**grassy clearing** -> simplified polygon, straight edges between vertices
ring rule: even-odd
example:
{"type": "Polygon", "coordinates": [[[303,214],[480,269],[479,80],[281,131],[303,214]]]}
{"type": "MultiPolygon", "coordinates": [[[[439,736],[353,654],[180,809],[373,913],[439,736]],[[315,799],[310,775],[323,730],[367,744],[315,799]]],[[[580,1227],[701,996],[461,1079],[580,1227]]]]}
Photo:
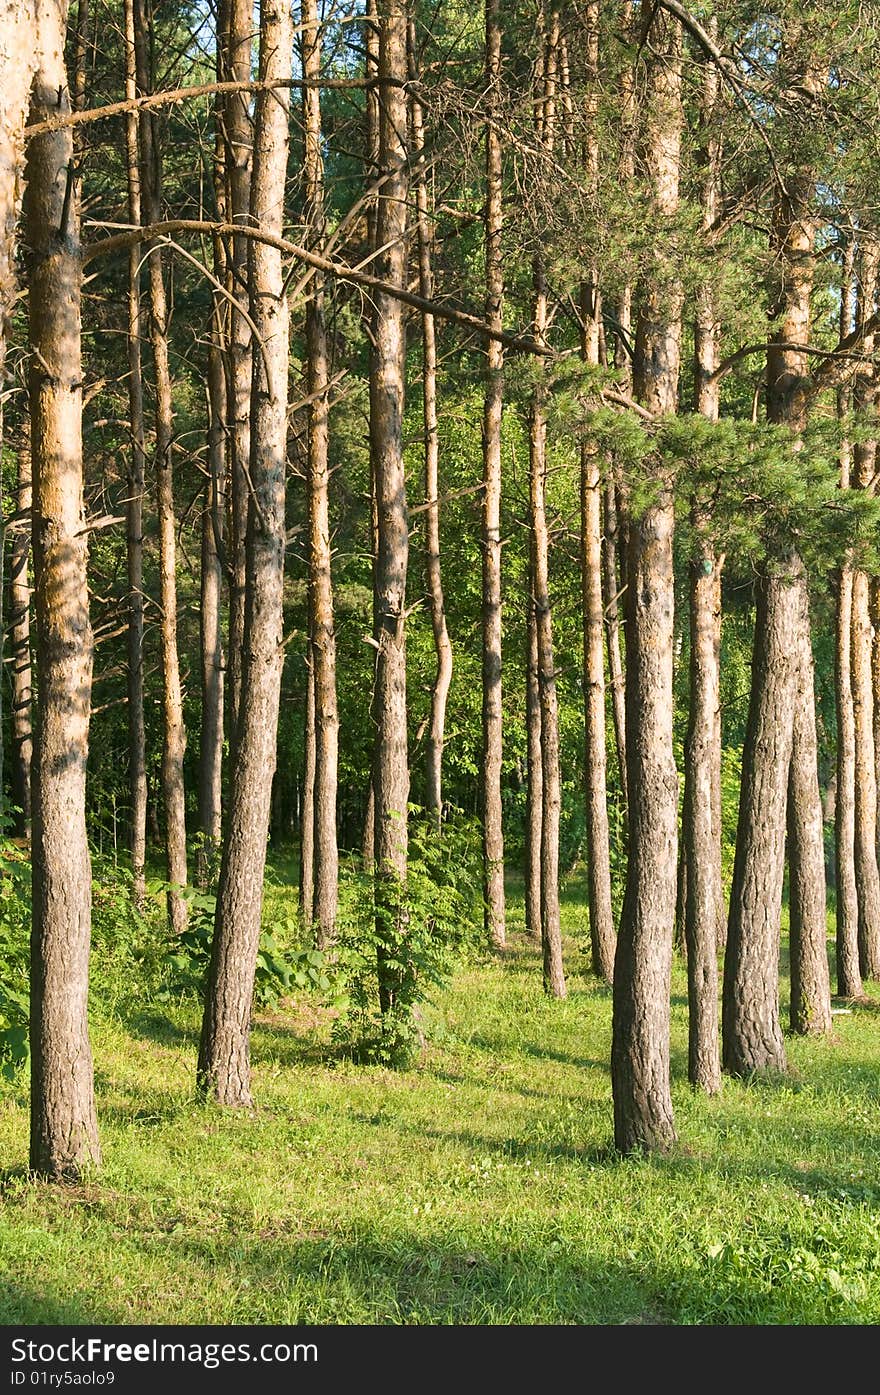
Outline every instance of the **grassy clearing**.
{"type": "Polygon", "coordinates": [[[582,954],[585,907],[571,896],[565,906],[570,998],[560,1005],[543,998],[538,949],[515,927],[509,955],[461,972],[431,1012],[430,1043],[417,1070],[401,1073],[354,1065],[330,1044],[328,1017],[306,1000],[258,1020],[253,1039],[257,1109],[244,1115],[196,1106],[191,1100],[199,1013],[195,1002],[149,1002],[132,995],[95,1015],[94,1040],[105,1169],[88,1185],[55,1188],[34,1184],[15,1168],[27,1155],[25,1086],[4,1084],[0,1100],[0,1162],[4,1175],[0,1216],[0,1322],[9,1323],[715,1323],[875,1323],[880,1321],[880,1146],[877,1129],[880,1016],[867,1007],[836,1018],[833,1042],[790,1041],[790,1078],[745,1084],[728,1081],[714,1101],[693,1095],[686,1081],[686,986],[680,964],[674,973],[672,1066],[679,1147],[666,1159],[622,1160],[611,1154],[610,994],[590,977],[582,954]]]}

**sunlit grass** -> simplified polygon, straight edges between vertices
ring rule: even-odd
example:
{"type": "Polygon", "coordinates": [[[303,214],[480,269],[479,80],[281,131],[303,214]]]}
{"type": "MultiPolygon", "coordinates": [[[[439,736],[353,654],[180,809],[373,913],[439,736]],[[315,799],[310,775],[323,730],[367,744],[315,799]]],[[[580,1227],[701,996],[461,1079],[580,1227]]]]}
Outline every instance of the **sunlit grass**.
{"type": "Polygon", "coordinates": [[[27,1103],[23,1081],[0,1093],[0,1158],[5,1169],[0,1217],[0,1321],[12,1322],[377,1323],[876,1323],[880,1318],[878,1071],[880,1016],[866,1007],[836,1017],[833,1041],[789,1040],[790,1078],[749,1084],[727,1081],[715,1100],[693,1094],[686,1080],[686,982],[678,963],[673,984],[672,1084],[680,1142],[670,1157],[622,1161],[611,1152],[610,993],[587,974],[585,905],[570,891],[565,908],[569,1000],[554,1004],[541,992],[539,948],[516,928],[507,955],[461,973],[429,1013],[429,1044],[417,1069],[401,1073],[354,1065],[331,1043],[327,1016],[305,1000],[258,1019],[253,1038],[256,1110],[244,1114],[197,1106],[192,1099],[199,1015],[195,1003],[129,1001],[107,1017],[96,1004],[93,1034],[105,1166],[99,1177],[78,1187],[47,1187],[26,1179],[27,1103]]]}

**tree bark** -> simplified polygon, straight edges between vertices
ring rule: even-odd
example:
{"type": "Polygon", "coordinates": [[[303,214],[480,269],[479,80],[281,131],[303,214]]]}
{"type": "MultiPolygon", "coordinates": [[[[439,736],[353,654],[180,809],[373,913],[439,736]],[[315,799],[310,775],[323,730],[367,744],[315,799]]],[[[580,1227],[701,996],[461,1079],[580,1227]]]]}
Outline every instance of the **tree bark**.
{"type": "Polygon", "coordinates": [[[798,589],[801,612],[796,640],[798,649],[794,699],[792,756],[789,774],[787,819],[788,823],[790,896],[790,1025],[793,1033],[819,1035],[831,1031],[830,979],[827,952],[826,897],[822,809],[818,781],[813,655],[810,639],[809,599],[805,586],[798,589]]]}
{"type": "Polygon", "coordinates": [[[603,565],[603,601],[613,726],[624,826],[627,822],[628,796],[626,768],[625,679],[621,650],[620,613],[619,600],[623,582],[618,582],[618,556],[620,549],[620,528],[614,479],[610,476],[605,485],[603,501],[604,517],[604,530],[602,551],[603,565]]]}
{"type": "Polygon", "coordinates": [[[312,929],[314,908],[315,862],[315,779],[316,757],[315,724],[315,691],[313,667],[311,657],[307,663],[306,682],[306,699],[304,721],[304,753],[303,786],[300,851],[299,910],[303,925],[308,930],[312,929]]]}
{"type": "MultiPolygon", "coordinates": [[[[593,972],[608,984],[612,982],[616,938],[611,897],[610,846],[607,797],[606,704],[604,650],[604,614],[602,590],[602,477],[598,452],[593,442],[583,441],[580,450],[580,553],[583,623],[583,682],[585,729],[585,783],[588,862],[588,901],[593,972]]],[[[598,89],[599,67],[599,5],[595,1],[587,6],[585,54],[589,87],[586,102],[587,134],[585,156],[586,174],[591,190],[597,190],[599,176],[598,89]]],[[[602,316],[597,267],[593,267],[581,288],[582,354],[585,362],[598,367],[601,358],[600,347],[602,316]]]]}
{"type": "MultiPolygon", "coordinates": [[[[685,774],[682,819],[683,862],[683,921],[688,967],[689,1032],[688,1075],[692,1084],[712,1095],[721,1085],[718,1018],[718,975],[717,950],[724,918],[721,858],[720,790],[721,738],[720,705],[720,659],[723,563],[710,539],[711,508],[707,501],[695,496],[690,507],[696,548],[690,563],[690,702],[685,751],[685,774]]],[[[716,305],[716,290],[711,271],[697,289],[694,334],[695,411],[714,423],[719,417],[719,382],[714,376],[719,360],[720,325],[716,305]]],[[[720,208],[721,141],[717,126],[719,75],[714,62],[704,62],[701,121],[704,127],[702,212],[701,231],[707,239],[720,208]]]]}
{"type": "MultiPolygon", "coordinates": [[[[425,436],[425,558],[426,580],[436,661],[436,671],[431,690],[431,703],[426,752],[426,806],[439,826],[442,818],[442,767],[446,708],[453,670],[453,655],[447,627],[441,568],[438,489],[439,444],[437,410],[437,360],[435,316],[426,312],[421,315],[423,347],[423,420],[425,436]]],[[[420,295],[428,301],[434,298],[433,254],[435,241],[430,217],[428,183],[424,160],[425,142],[422,105],[416,97],[411,97],[412,150],[416,171],[416,197],[420,295]]],[[[410,75],[413,82],[418,80],[414,25],[410,21],[410,75]]]]}
{"type": "Polygon", "coordinates": [[[201,534],[200,620],[201,684],[202,696],[198,798],[199,828],[202,838],[198,860],[199,883],[206,887],[212,878],[221,841],[222,795],[222,766],[224,723],[224,664],[221,614],[223,575],[219,549],[225,464],[226,381],[222,362],[223,346],[219,307],[215,304],[208,364],[208,471],[203,494],[201,534]]]}
{"type": "MultiPolygon", "coordinates": [[[[183,766],[186,742],[177,635],[176,533],[173,486],[173,402],[168,350],[169,316],[161,252],[156,242],[148,242],[150,332],[155,374],[155,462],[159,552],[163,702],[162,784],[165,808],[165,829],[169,919],[175,935],[186,929],[188,918],[186,901],[180,890],[187,882],[187,860],[184,773],[183,766]]],[[[142,215],[147,225],[158,222],[161,215],[161,160],[153,113],[146,108],[139,113],[142,215]]],[[[134,29],[137,84],[141,95],[152,91],[151,42],[152,13],[147,0],[134,0],[134,29]]]]}
{"type": "MultiPolygon", "coordinates": [[[[336,649],[332,582],[329,504],[329,360],[325,313],[325,288],[323,274],[314,272],[306,312],[307,392],[309,403],[307,471],[309,535],[309,627],[315,698],[314,864],[314,929],[317,948],[324,948],[335,939],[338,892],[337,799],[339,726],[336,683],[336,649]]],[[[321,252],[325,236],[324,186],[320,102],[321,42],[317,0],[304,0],[301,8],[303,76],[316,85],[306,87],[303,94],[305,217],[310,244],[321,252]]]]}
{"type": "MultiPolygon", "coordinates": [[[[858,938],[858,894],[855,857],[855,727],[851,672],[852,612],[852,569],[846,565],[840,572],[837,589],[835,665],[835,683],[838,737],[837,748],[837,794],[835,814],[836,885],[836,956],[837,992],[841,997],[859,999],[864,995],[859,965],[858,938]]],[[[842,488],[849,487],[849,462],[845,460],[842,469],[842,488]]]]}
{"type": "MultiPolygon", "coordinates": [[[[28,146],[24,219],[29,277],[30,397],[33,481],[36,652],[39,687],[34,768],[31,969],[31,1169],[54,1179],[77,1177],[86,1167],[100,1164],[87,1005],[91,919],[91,870],[85,818],[85,789],[90,709],[93,640],[89,618],[83,492],[81,331],[81,261],[78,202],[72,177],[73,143],[70,129],[35,136],[28,146]]],[[[30,30],[37,65],[29,115],[33,124],[70,107],[63,59],[66,11],[56,0],[39,0],[36,28],[30,30]]]]}
{"type": "MultiPolygon", "coordinates": [[[[198,1065],[199,1092],[229,1106],[251,1105],[249,1035],[262,908],[265,862],[275,764],[283,650],[283,592],[289,331],[282,258],[277,248],[252,240],[249,266],[250,312],[262,351],[254,357],[251,408],[250,492],[247,521],[244,656],[235,754],[198,1065]]],[[[257,94],[251,215],[253,225],[278,238],[282,232],[289,142],[290,92],[282,87],[257,94]]],[[[282,82],[290,77],[293,38],[291,14],[286,1],[269,2],[261,10],[259,72],[261,80],[282,82]]]]}
{"type": "MultiPolygon", "coordinates": [[[[655,465],[656,497],[640,518],[630,519],[627,556],[626,635],[626,739],[629,795],[629,855],[625,893],[614,970],[612,1072],[616,1148],[623,1153],[669,1149],[675,1138],[669,1079],[670,984],[676,896],[678,786],[673,747],[673,626],[674,592],[673,551],[674,507],[671,483],[660,461],[655,465]]],[[[645,70],[644,145],[652,198],[660,229],[675,218],[679,205],[680,144],[683,118],[681,100],[681,32],[677,22],[658,10],[651,21],[645,70]]],[[[634,367],[634,392],[653,414],[667,414],[676,411],[680,360],[682,293],[675,274],[658,263],[655,277],[643,288],[637,326],[634,367]]],[[[665,257],[677,254],[666,242],[665,257]]]]}
{"type": "MultiPolygon", "coordinates": [[[[505,913],[503,813],[501,789],[503,750],[502,681],[501,508],[501,430],[503,399],[503,348],[496,340],[487,344],[486,383],[483,419],[482,597],[482,732],[483,736],[482,797],[485,925],[487,936],[497,950],[506,946],[505,913]]],[[[487,121],[486,125],[485,275],[486,279],[485,322],[493,329],[501,330],[504,281],[502,242],[503,188],[501,132],[498,120],[501,76],[501,0],[485,0],[487,121]]]]}
{"type": "Polygon", "coordinates": [[[542,800],[541,713],[538,674],[538,649],[536,615],[531,577],[527,613],[526,723],[527,745],[527,774],[525,876],[525,922],[527,931],[537,939],[541,934],[541,846],[542,800]]]}
{"type": "Polygon", "coordinates": [[[16,510],[20,517],[13,539],[10,562],[8,627],[11,641],[10,666],[10,710],[12,743],[11,760],[11,785],[12,803],[19,812],[14,816],[17,835],[31,842],[32,696],[31,649],[31,588],[28,572],[31,544],[29,521],[32,507],[32,474],[29,421],[24,421],[21,446],[18,455],[18,480],[16,498],[16,510]]]}
{"type": "MultiPolygon", "coordinates": [[[[227,695],[230,762],[234,756],[240,699],[245,602],[246,536],[248,509],[247,467],[250,455],[252,362],[252,331],[243,312],[247,310],[249,293],[249,266],[248,239],[233,236],[228,288],[241,308],[232,308],[227,373],[227,406],[230,424],[227,546],[229,581],[227,695]]],[[[249,93],[242,91],[225,95],[224,125],[226,141],[227,206],[232,224],[249,224],[253,154],[253,132],[249,93]]],[[[220,11],[220,69],[227,80],[248,82],[251,76],[252,41],[255,28],[253,0],[222,0],[220,11]]]]}
{"type": "MultiPolygon", "coordinates": [[[[141,249],[135,246],[128,251],[128,322],[127,331],[130,446],[127,473],[126,526],[128,598],[127,669],[129,769],[128,773],[131,810],[131,848],[134,902],[139,906],[144,905],[147,801],[146,748],[144,705],[143,505],[145,486],[145,432],[141,349],[142,327],[141,304],[141,249]]],[[[125,126],[129,223],[137,227],[141,221],[140,166],[137,113],[133,110],[126,115],[125,126]]],[[[124,14],[126,55],[126,99],[133,100],[137,94],[137,83],[133,0],[125,0],[124,14]]]]}
{"type": "MultiPolygon", "coordinates": [[[[405,605],[409,543],[409,530],[402,434],[405,391],[405,322],[402,302],[383,292],[375,296],[374,361],[370,384],[370,439],[376,494],[378,530],[374,591],[378,643],[373,711],[376,738],[373,769],[375,804],[375,862],[379,988],[383,1012],[396,1007],[400,977],[393,946],[385,953],[389,923],[398,937],[404,933],[409,786],[407,728],[405,605]]],[[[387,0],[379,6],[380,45],[379,77],[402,85],[384,88],[379,117],[379,185],[376,237],[379,274],[388,285],[405,287],[407,269],[407,200],[408,194],[407,101],[402,86],[407,74],[407,17],[405,0],[387,0]]]]}

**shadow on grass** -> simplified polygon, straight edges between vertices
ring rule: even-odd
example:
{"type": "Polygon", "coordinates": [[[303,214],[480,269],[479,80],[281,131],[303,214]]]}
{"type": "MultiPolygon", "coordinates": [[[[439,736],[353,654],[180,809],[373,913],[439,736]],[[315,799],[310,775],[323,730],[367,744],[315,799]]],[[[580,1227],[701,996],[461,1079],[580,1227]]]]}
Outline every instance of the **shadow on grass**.
{"type": "Polygon", "coordinates": [[[114,1324],[131,1323],[132,1317],[130,1309],[122,1306],[115,1308],[85,1295],[58,1295],[45,1286],[34,1284],[31,1288],[19,1281],[4,1280],[0,1303],[0,1324],[4,1326],[114,1324]]]}

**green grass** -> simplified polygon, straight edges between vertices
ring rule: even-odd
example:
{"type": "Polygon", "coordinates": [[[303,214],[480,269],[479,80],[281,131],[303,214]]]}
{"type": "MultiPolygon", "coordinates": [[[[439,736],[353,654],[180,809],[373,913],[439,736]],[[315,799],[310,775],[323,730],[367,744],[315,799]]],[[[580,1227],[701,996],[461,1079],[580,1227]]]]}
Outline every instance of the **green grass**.
{"type": "Polygon", "coordinates": [[[880,1016],[867,1007],[836,1017],[832,1042],[789,1041],[791,1076],[780,1081],[731,1082],[712,1101],[693,1094],[686,1080],[686,990],[682,966],[676,965],[673,998],[672,1074],[679,1143],[671,1157],[622,1160],[611,1151],[610,994],[586,973],[584,904],[569,896],[565,909],[570,998],[560,1005],[543,997],[538,949],[515,927],[509,954],[461,973],[430,1010],[430,1042],[417,1069],[402,1073],[354,1065],[330,1045],[327,1017],[306,999],[256,1021],[253,1039],[256,1110],[241,1113],[197,1106],[192,1099],[199,1012],[194,1002],[119,1001],[110,1013],[95,1004],[93,1032],[104,1170],[82,1186],[46,1186],[26,1178],[27,1100],[23,1081],[0,1092],[0,1322],[9,1323],[579,1323],[877,1323],[880,1319],[880,1151],[878,1119],[880,1016]]]}

